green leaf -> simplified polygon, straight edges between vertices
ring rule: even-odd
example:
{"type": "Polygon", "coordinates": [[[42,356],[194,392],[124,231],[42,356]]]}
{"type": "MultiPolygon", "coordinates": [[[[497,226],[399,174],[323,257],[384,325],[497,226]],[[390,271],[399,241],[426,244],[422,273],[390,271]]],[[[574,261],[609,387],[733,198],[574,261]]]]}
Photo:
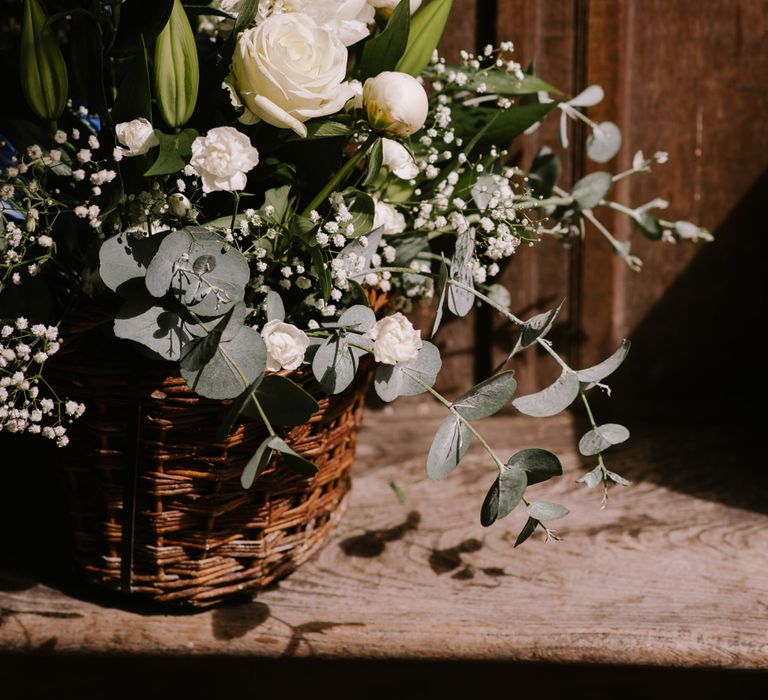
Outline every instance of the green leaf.
{"type": "Polygon", "coordinates": [[[557,503],[542,501],[530,503],[527,508],[528,513],[530,517],[540,521],[549,521],[559,519],[566,516],[570,511],[565,507],[557,503]]]}
{"type": "Polygon", "coordinates": [[[279,437],[273,436],[268,443],[271,448],[276,451],[281,453],[285,464],[295,472],[302,476],[309,477],[313,476],[317,473],[318,469],[313,463],[300,455],[293,450],[279,437]]]}
{"type": "Polygon", "coordinates": [[[181,374],[192,389],[202,396],[214,399],[229,399],[237,397],[257,379],[265,371],[267,352],[260,334],[253,329],[243,326],[234,337],[219,344],[213,358],[200,370],[181,369],[181,374]]]}
{"type": "Polygon", "coordinates": [[[496,413],[509,403],[517,387],[517,383],[514,377],[514,371],[510,370],[493,376],[477,385],[452,403],[454,408],[466,420],[478,420],[492,415],[496,413]]]}
{"type": "Polygon", "coordinates": [[[655,217],[647,211],[640,213],[639,218],[633,219],[637,227],[641,232],[644,235],[651,240],[659,240],[663,237],[664,229],[657,218],[655,217]]]}
{"type": "Polygon", "coordinates": [[[452,71],[466,73],[468,80],[461,88],[473,92],[478,92],[479,87],[483,85],[485,89],[480,91],[480,94],[494,94],[510,96],[521,95],[532,95],[540,92],[559,93],[558,89],[536,76],[527,74],[520,80],[514,74],[494,68],[475,72],[470,72],[464,67],[457,65],[445,64],[446,72],[452,71]]]}
{"type": "Polygon", "coordinates": [[[612,481],[620,485],[627,487],[631,486],[631,482],[618,474],[609,470],[606,470],[606,476],[612,481]]]}
{"type": "Polygon", "coordinates": [[[610,447],[624,442],[629,439],[630,433],[627,428],[619,424],[614,424],[610,423],[601,425],[587,432],[581,439],[579,443],[579,450],[582,455],[588,456],[597,455],[610,447]]]}
{"type": "Polygon", "coordinates": [[[252,24],[258,10],[260,0],[242,0],[239,10],[238,10],[232,37],[236,40],[238,34],[252,24]]]}
{"type": "MultiPolygon", "coordinates": [[[[450,280],[460,283],[470,288],[474,288],[471,262],[474,254],[475,238],[475,230],[471,228],[460,234],[457,238],[454,254],[450,264],[450,280]]],[[[474,306],[475,297],[472,292],[450,283],[447,294],[448,309],[456,316],[462,317],[468,314],[474,306]]]]}
{"type": "Polygon", "coordinates": [[[374,378],[374,387],[379,397],[386,402],[392,401],[400,396],[409,396],[418,395],[428,390],[419,382],[431,387],[434,383],[442,363],[439,351],[431,342],[424,341],[417,357],[412,361],[395,365],[378,364],[374,378]],[[414,376],[419,380],[418,382],[409,374],[414,376]]]}
{"type": "Polygon", "coordinates": [[[149,298],[140,297],[128,299],[116,314],[113,329],[116,337],[131,340],[145,346],[165,359],[171,361],[179,361],[187,344],[195,338],[190,323],[177,312],[168,309],[149,298]]]}
{"type": "Polygon", "coordinates": [[[212,327],[200,323],[199,327],[202,335],[188,343],[183,349],[182,355],[179,366],[188,370],[200,370],[213,358],[227,330],[227,339],[234,337],[243,326],[245,317],[247,312],[244,304],[240,303],[221,318],[219,323],[212,327]],[[236,317],[232,311],[239,308],[239,312],[236,317]]]}
{"type": "Polygon", "coordinates": [[[355,254],[363,259],[362,269],[355,273],[355,276],[361,276],[370,268],[372,256],[376,253],[382,238],[383,230],[383,225],[367,233],[367,244],[363,245],[359,238],[355,239],[341,250],[339,255],[344,256],[355,254]]]}
{"type": "Polygon", "coordinates": [[[143,175],[149,177],[172,174],[184,169],[192,153],[192,143],[198,137],[198,132],[193,129],[189,128],[175,134],[165,134],[156,129],[155,134],[159,141],[159,151],[156,159],[152,165],[143,175]]]}
{"type": "Polygon", "coordinates": [[[267,321],[277,320],[280,321],[284,321],[285,317],[285,308],[281,297],[276,291],[271,290],[266,294],[265,305],[266,313],[267,317],[267,321]]]}
{"type": "Polygon", "coordinates": [[[154,236],[139,238],[129,233],[120,233],[105,240],[102,244],[99,251],[99,273],[102,280],[109,289],[118,293],[125,292],[129,282],[144,278],[147,267],[157,251],[166,234],[162,233],[154,236]]]}
{"type": "Polygon", "coordinates": [[[429,251],[429,241],[427,236],[422,232],[410,232],[394,236],[388,236],[388,243],[396,249],[396,256],[392,266],[399,267],[408,267],[412,261],[422,253],[429,251]]]}
{"type": "Polygon", "coordinates": [[[595,162],[600,163],[605,163],[611,160],[619,151],[622,143],[622,135],[620,129],[615,123],[606,121],[599,124],[594,128],[586,143],[588,157],[595,162]]]}
{"type": "MultiPolygon", "coordinates": [[[[150,3],[145,0],[124,0],[120,6],[118,30],[109,53],[115,56],[129,56],[136,53],[140,44],[151,44],[167,23],[173,8],[174,0],[156,0],[150,3]]],[[[122,121],[116,118],[116,122],[122,121]]]]}
{"type": "Polygon", "coordinates": [[[532,517],[529,517],[519,534],[515,542],[514,547],[518,547],[533,535],[540,522],[532,517]]]}
{"type": "Polygon", "coordinates": [[[289,210],[290,204],[290,193],[291,187],[288,185],[268,190],[265,194],[264,209],[268,206],[273,207],[274,211],[271,217],[276,223],[282,223],[289,210]]]}
{"type": "Polygon", "coordinates": [[[578,395],[580,386],[575,372],[564,370],[559,378],[552,385],[539,392],[518,398],[512,403],[517,410],[527,415],[535,417],[547,417],[555,415],[569,406],[578,395]]]}
{"type": "Polygon", "coordinates": [[[431,480],[441,480],[450,474],[464,456],[471,445],[472,434],[466,423],[454,416],[449,416],[440,425],[431,445],[427,459],[427,474],[431,480]]]}
{"type": "Polygon", "coordinates": [[[112,110],[111,116],[114,123],[126,122],[138,118],[145,118],[151,121],[152,117],[151,91],[147,53],[143,38],[139,36],[139,49],[126,68],[125,75],[119,86],[112,110]]]}
{"type": "Polygon", "coordinates": [[[321,297],[326,300],[329,298],[333,286],[330,271],[330,265],[326,263],[323,251],[324,250],[318,246],[310,248],[310,252],[312,259],[312,271],[318,279],[320,286],[321,297]]]}
{"type": "Polygon", "coordinates": [[[503,110],[482,107],[464,106],[460,102],[452,107],[452,119],[453,125],[461,136],[467,138],[471,135],[477,134],[484,129],[478,141],[479,145],[493,145],[505,146],[522,134],[534,124],[540,121],[556,106],[557,102],[543,103],[536,103],[524,105],[503,110]]]}
{"type": "Polygon", "coordinates": [[[547,480],[553,477],[562,475],[563,471],[562,465],[557,456],[546,450],[538,448],[528,448],[515,453],[507,462],[508,466],[520,469],[526,473],[528,485],[533,485],[547,480]]]}
{"type": "Polygon", "coordinates": [[[272,452],[270,445],[272,437],[270,436],[262,441],[246,465],[241,475],[241,484],[244,489],[249,489],[253,484],[255,480],[264,470],[269,465],[272,452]]]}
{"type": "Polygon", "coordinates": [[[383,165],[383,139],[378,139],[369,153],[368,161],[368,165],[366,177],[361,185],[367,187],[371,186],[376,179],[383,165]]]}
{"type": "Polygon", "coordinates": [[[318,382],[326,393],[333,395],[343,392],[352,383],[359,367],[359,355],[350,347],[345,332],[330,337],[318,348],[312,362],[313,373],[318,382]]]}
{"type": "Polygon", "coordinates": [[[606,172],[596,172],[588,175],[577,182],[574,186],[571,193],[574,200],[580,209],[590,209],[597,205],[608,193],[612,186],[613,182],[611,174],[606,172]]]}
{"type": "MultiPolygon", "coordinates": [[[[256,396],[271,425],[292,426],[305,424],[319,408],[318,402],[302,388],[289,378],[278,375],[267,375],[256,389],[256,396]]],[[[255,420],[262,421],[261,416],[252,401],[246,403],[243,409],[243,414],[255,420]]]]}
{"type": "Polygon", "coordinates": [[[250,386],[234,400],[217,431],[216,438],[220,441],[224,441],[229,434],[234,423],[244,410],[249,403],[252,403],[252,395],[256,389],[266,376],[262,374],[258,376],[250,386]]]}
{"type": "Polygon", "coordinates": [[[629,351],[631,345],[630,341],[625,339],[619,349],[608,358],[600,363],[592,367],[577,371],[578,380],[588,388],[608,377],[619,368],[625,359],[629,351]]]}
{"type": "Polygon", "coordinates": [[[406,496],[404,491],[396,481],[390,481],[389,484],[400,504],[403,505],[406,503],[406,496]]]}
{"type": "Polygon", "coordinates": [[[201,227],[188,227],[174,232],[164,239],[147,269],[145,283],[148,290],[154,297],[163,297],[170,289],[182,304],[200,316],[219,316],[224,314],[234,305],[243,300],[246,286],[250,278],[250,268],[241,253],[227,244],[219,235],[201,227]]]}
{"type": "Polygon", "coordinates": [[[410,20],[410,28],[407,45],[396,67],[397,71],[407,73],[415,77],[420,75],[430,62],[433,53],[441,40],[452,6],[452,0],[432,0],[421,8],[410,20]]]}
{"type": "Polygon", "coordinates": [[[373,198],[369,195],[361,191],[353,190],[347,190],[347,194],[353,194],[352,198],[347,200],[347,205],[352,218],[346,225],[352,224],[354,228],[354,232],[351,237],[356,238],[369,233],[373,226],[375,211],[375,204],[373,198]]]}
{"type": "Polygon", "coordinates": [[[411,18],[410,11],[410,0],[401,0],[395,8],[384,30],[379,34],[365,42],[360,63],[360,79],[363,81],[382,72],[395,70],[408,45],[411,18]]]}
{"type": "Polygon", "coordinates": [[[301,137],[294,134],[287,141],[306,141],[318,139],[342,137],[346,137],[351,133],[352,129],[348,126],[342,123],[331,120],[325,120],[315,119],[306,123],[307,129],[307,137],[301,137]]]}
{"type": "Polygon", "coordinates": [[[345,327],[363,334],[373,328],[376,322],[375,314],[371,308],[363,305],[355,305],[346,310],[339,318],[337,324],[338,326],[345,327]]]}

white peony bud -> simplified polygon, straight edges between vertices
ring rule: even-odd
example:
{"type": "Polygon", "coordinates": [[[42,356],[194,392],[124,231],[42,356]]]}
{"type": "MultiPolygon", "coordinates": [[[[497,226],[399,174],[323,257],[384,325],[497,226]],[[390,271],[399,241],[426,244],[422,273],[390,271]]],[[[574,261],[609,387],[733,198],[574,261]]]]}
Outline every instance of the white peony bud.
{"type": "Polygon", "coordinates": [[[373,351],[376,362],[393,365],[402,362],[407,362],[415,359],[423,345],[419,330],[414,329],[410,321],[401,313],[397,312],[391,316],[379,320],[373,328],[364,335],[374,341],[373,351]]]}
{"type": "Polygon", "coordinates": [[[246,109],[241,121],[252,123],[261,120],[280,128],[289,128],[302,137],[308,133],[303,122],[313,118],[333,114],[343,109],[346,102],[354,96],[354,90],[345,81],[348,55],[346,47],[333,32],[317,25],[311,17],[300,13],[272,15],[256,27],[240,33],[233,59],[231,74],[225,86],[231,90],[233,103],[246,109]]]}
{"type": "Polygon", "coordinates": [[[197,137],[192,144],[192,154],[190,165],[203,181],[203,191],[207,193],[220,190],[231,191],[244,189],[247,181],[246,173],[259,163],[259,155],[257,149],[252,146],[248,137],[233,127],[226,126],[213,128],[203,137],[197,137]]]}
{"type": "Polygon", "coordinates": [[[174,193],[168,197],[170,209],[173,215],[181,219],[186,218],[190,212],[191,206],[190,200],[184,195],[180,193],[174,193]]]}
{"type": "Polygon", "coordinates": [[[282,369],[293,370],[299,367],[303,360],[306,350],[310,343],[308,336],[301,330],[295,326],[276,319],[265,324],[261,332],[268,354],[266,367],[268,371],[276,372],[282,369]]]}
{"type": "Polygon", "coordinates": [[[393,174],[402,179],[407,180],[415,178],[419,173],[419,169],[414,159],[407,149],[400,143],[391,139],[383,138],[383,164],[391,170],[393,174]]]}
{"type": "Polygon", "coordinates": [[[146,118],[138,118],[131,121],[117,124],[115,128],[116,136],[118,141],[123,147],[121,157],[125,156],[128,157],[142,155],[146,153],[152,148],[159,145],[159,141],[155,133],[152,125],[146,118]]]}
{"type": "Polygon", "coordinates": [[[374,129],[403,138],[407,137],[421,129],[426,120],[429,108],[427,94],[422,85],[413,77],[404,73],[387,71],[365,81],[363,101],[369,123],[374,129]]]}
{"type": "Polygon", "coordinates": [[[406,227],[406,223],[404,215],[398,211],[395,207],[387,203],[377,200],[375,203],[374,220],[373,227],[375,229],[383,226],[383,235],[392,235],[402,233],[406,227]]]}

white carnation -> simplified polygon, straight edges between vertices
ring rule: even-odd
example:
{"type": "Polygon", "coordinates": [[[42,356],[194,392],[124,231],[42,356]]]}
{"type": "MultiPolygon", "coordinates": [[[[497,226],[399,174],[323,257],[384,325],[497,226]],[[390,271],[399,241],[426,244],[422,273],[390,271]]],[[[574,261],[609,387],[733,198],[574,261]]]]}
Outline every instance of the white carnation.
{"type": "Polygon", "coordinates": [[[203,191],[207,193],[219,190],[232,191],[244,189],[247,179],[246,174],[259,163],[259,155],[257,149],[252,146],[248,137],[233,127],[224,126],[212,129],[203,137],[197,137],[192,144],[192,154],[190,165],[203,181],[203,191]]]}
{"type": "Polygon", "coordinates": [[[282,369],[293,370],[299,367],[303,360],[306,350],[310,343],[308,336],[301,330],[295,326],[276,319],[265,324],[261,333],[267,349],[267,370],[275,372],[282,369]]]}
{"type": "Polygon", "coordinates": [[[146,153],[153,147],[157,146],[159,142],[152,125],[146,118],[139,118],[131,121],[116,124],[115,131],[118,142],[123,146],[121,156],[138,156],[146,153]]]}
{"type": "Polygon", "coordinates": [[[398,312],[390,316],[379,320],[373,328],[364,335],[374,341],[373,351],[376,362],[393,365],[402,362],[407,362],[415,359],[423,345],[420,335],[420,331],[415,329],[409,320],[402,313],[398,312]]]}
{"type": "Polygon", "coordinates": [[[374,215],[374,228],[383,227],[383,235],[392,235],[402,233],[406,227],[406,223],[404,215],[398,211],[395,207],[387,203],[380,201],[376,201],[374,215]]]}

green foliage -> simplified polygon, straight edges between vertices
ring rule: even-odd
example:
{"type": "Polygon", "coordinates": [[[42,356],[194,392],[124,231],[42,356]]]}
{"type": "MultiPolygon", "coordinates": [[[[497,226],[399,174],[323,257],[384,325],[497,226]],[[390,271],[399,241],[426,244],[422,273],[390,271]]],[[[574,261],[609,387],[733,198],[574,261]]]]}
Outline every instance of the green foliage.
{"type": "Polygon", "coordinates": [[[579,450],[582,455],[589,456],[599,454],[613,445],[619,444],[629,439],[630,435],[629,430],[624,426],[617,424],[610,423],[601,425],[589,431],[582,437],[579,443],[579,450]]]}
{"type": "Polygon", "coordinates": [[[599,204],[611,189],[613,183],[612,176],[606,172],[596,172],[588,175],[577,182],[574,186],[571,193],[574,201],[580,209],[590,209],[599,204]]]}
{"type": "Polygon", "coordinates": [[[560,158],[548,148],[542,148],[533,160],[528,176],[532,194],[536,197],[548,198],[552,195],[554,187],[558,182],[562,173],[562,164],[560,158]]]}
{"type": "Polygon", "coordinates": [[[289,468],[302,477],[312,477],[317,473],[318,469],[311,461],[300,455],[293,450],[279,437],[273,435],[268,444],[273,450],[281,454],[283,461],[289,468]]]}
{"type": "Polygon", "coordinates": [[[381,364],[377,366],[374,378],[374,388],[379,397],[386,402],[390,402],[401,396],[412,396],[421,394],[434,384],[442,364],[439,351],[432,343],[425,341],[415,360],[395,365],[381,364]]]}
{"type": "MultiPolygon", "coordinates": [[[[276,426],[294,426],[306,423],[319,408],[317,401],[301,387],[288,377],[275,374],[264,377],[255,390],[256,398],[271,425],[276,426]]],[[[261,422],[262,418],[253,401],[247,401],[244,405],[242,414],[261,422]]],[[[247,393],[249,397],[253,390],[248,389],[247,393]]]]}
{"type": "Polygon", "coordinates": [[[559,519],[566,516],[570,511],[560,504],[543,501],[529,503],[527,507],[528,514],[532,518],[539,521],[547,521],[559,519]]]}
{"type": "Polygon", "coordinates": [[[556,455],[546,450],[538,448],[529,448],[518,452],[509,459],[507,465],[520,469],[527,474],[527,481],[528,485],[533,485],[547,480],[554,477],[562,475],[563,471],[562,465],[556,455]]]}
{"type": "Polygon", "coordinates": [[[457,132],[468,138],[483,131],[478,141],[479,145],[489,145],[493,144],[504,146],[508,144],[546,116],[558,104],[554,101],[549,103],[540,104],[536,103],[511,108],[501,111],[487,107],[470,107],[457,103],[452,110],[452,119],[457,132]]]}
{"type": "Polygon", "coordinates": [[[269,465],[272,452],[270,444],[273,436],[269,436],[262,441],[246,465],[241,475],[241,484],[244,489],[249,489],[255,480],[264,470],[269,465]]]}
{"type": "Polygon", "coordinates": [[[266,295],[265,306],[267,321],[277,320],[280,321],[285,321],[285,309],[283,301],[279,293],[271,289],[266,295]]]}
{"type": "Polygon", "coordinates": [[[555,415],[569,406],[577,398],[579,391],[579,381],[575,372],[564,369],[559,378],[550,386],[539,392],[518,398],[513,403],[514,407],[520,412],[533,417],[547,417],[555,415]]]}
{"type": "Polygon", "coordinates": [[[586,388],[590,388],[609,376],[619,368],[628,354],[631,345],[630,341],[625,339],[620,347],[608,358],[595,366],[578,371],[577,374],[578,379],[586,388]]]}
{"type": "Polygon", "coordinates": [[[493,376],[477,385],[452,403],[457,413],[467,420],[478,420],[492,415],[496,413],[509,403],[517,387],[517,383],[514,377],[514,371],[510,370],[493,376]]]}
{"type": "Polygon", "coordinates": [[[409,33],[411,19],[410,12],[410,0],[401,0],[396,7],[383,31],[366,42],[364,46],[360,63],[360,79],[363,81],[382,72],[395,70],[408,45],[409,33]]]}
{"type": "Polygon", "coordinates": [[[119,87],[112,111],[112,118],[116,123],[129,121],[138,118],[145,118],[151,121],[152,116],[151,89],[147,53],[143,37],[139,34],[138,47],[126,70],[124,77],[119,87]]]}
{"type": "Polygon", "coordinates": [[[415,76],[419,76],[427,66],[443,34],[452,6],[452,0],[431,0],[410,19],[410,30],[407,44],[402,56],[396,66],[396,70],[415,76]]]}
{"type": "Polygon", "coordinates": [[[171,15],[174,5],[174,0],[155,0],[149,3],[145,0],[125,0],[120,4],[119,21],[117,31],[111,49],[112,56],[125,57],[133,55],[146,45],[151,44],[166,25],[171,15]]]}
{"type": "Polygon", "coordinates": [[[449,416],[440,425],[431,445],[427,459],[427,474],[431,480],[440,480],[448,476],[459,463],[471,445],[472,433],[463,420],[456,416],[449,416]]]}
{"type": "Polygon", "coordinates": [[[366,351],[359,348],[371,347],[371,341],[355,333],[340,332],[332,335],[320,345],[313,358],[312,369],[315,377],[325,391],[332,395],[340,393],[351,385],[359,368],[360,358],[366,351]]]}
{"type": "Polygon", "coordinates": [[[154,130],[159,142],[159,150],[157,158],[150,168],[145,172],[145,176],[150,177],[176,173],[184,169],[188,162],[192,152],[192,143],[199,134],[193,129],[188,128],[174,134],[165,134],[158,130],[154,130]]]}
{"type": "Polygon", "coordinates": [[[460,283],[463,287],[451,283],[448,287],[447,302],[449,310],[458,317],[462,317],[468,314],[474,306],[475,298],[471,290],[474,288],[471,263],[475,247],[475,230],[471,228],[458,235],[454,254],[450,264],[450,281],[460,283]]]}
{"type": "Polygon", "coordinates": [[[622,143],[622,137],[621,132],[618,126],[612,122],[602,122],[595,127],[587,140],[587,154],[590,159],[598,163],[605,163],[611,160],[619,151],[622,143]]]}

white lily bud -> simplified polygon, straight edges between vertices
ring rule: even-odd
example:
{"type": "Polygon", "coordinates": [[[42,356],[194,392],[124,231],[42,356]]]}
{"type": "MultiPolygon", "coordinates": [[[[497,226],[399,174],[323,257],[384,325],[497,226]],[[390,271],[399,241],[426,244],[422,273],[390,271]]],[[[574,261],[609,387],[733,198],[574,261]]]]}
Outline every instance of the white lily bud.
{"type": "Polygon", "coordinates": [[[429,106],[426,92],[421,84],[413,77],[404,73],[387,71],[365,81],[363,95],[363,104],[369,122],[374,129],[403,138],[407,137],[421,129],[427,118],[429,106]]]}

